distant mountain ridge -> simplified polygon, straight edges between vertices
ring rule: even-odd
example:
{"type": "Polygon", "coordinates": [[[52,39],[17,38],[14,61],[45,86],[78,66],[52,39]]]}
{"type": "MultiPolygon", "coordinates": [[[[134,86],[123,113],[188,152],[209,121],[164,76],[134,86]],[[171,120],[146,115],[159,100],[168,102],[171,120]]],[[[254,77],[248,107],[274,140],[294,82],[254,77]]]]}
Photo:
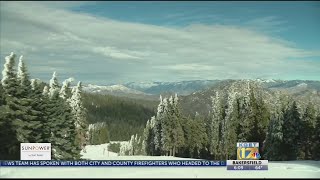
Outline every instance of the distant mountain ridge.
{"type": "MultiPolygon", "coordinates": [[[[84,85],[84,91],[94,93],[105,94],[109,94],[119,96],[128,96],[142,98],[150,98],[155,99],[161,94],[172,94],[176,93],[181,96],[186,96],[198,91],[202,91],[213,87],[220,83],[232,81],[242,81],[240,80],[190,80],[192,81],[170,82],[131,82],[123,84],[119,84],[106,86],[91,85],[93,84],[84,85]]],[[[259,83],[263,87],[272,90],[280,90],[287,91],[293,93],[298,93],[307,90],[316,91],[320,91],[320,81],[304,80],[285,80],[263,79],[257,79],[253,80],[249,80],[259,83]]]]}

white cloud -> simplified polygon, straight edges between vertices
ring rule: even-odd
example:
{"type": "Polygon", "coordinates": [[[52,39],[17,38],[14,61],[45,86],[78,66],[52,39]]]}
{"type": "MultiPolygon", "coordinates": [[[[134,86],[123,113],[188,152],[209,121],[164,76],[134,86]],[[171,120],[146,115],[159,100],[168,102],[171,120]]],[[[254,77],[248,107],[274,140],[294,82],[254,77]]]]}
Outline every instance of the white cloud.
{"type": "Polygon", "coordinates": [[[102,54],[107,57],[110,57],[116,59],[140,59],[142,58],[138,56],[144,56],[144,53],[139,52],[135,51],[125,50],[120,50],[116,48],[107,46],[108,47],[97,47],[93,48],[93,52],[101,53],[102,54]]]}
{"type": "Polygon", "coordinates": [[[179,64],[168,66],[158,66],[154,68],[165,69],[181,71],[207,71],[214,70],[215,68],[214,66],[210,66],[201,64],[192,63],[190,64],[179,64]]]}
{"type": "MultiPolygon", "coordinates": [[[[293,42],[288,42],[282,39],[278,39],[250,28],[234,26],[212,25],[192,24],[186,27],[173,28],[144,24],[123,22],[68,10],[72,4],[49,6],[45,3],[21,2],[1,2],[0,51],[2,58],[13,50],[18,54],[27,54],[28,65],[38,68],[30,68],[33,74],[41,73],[55,69],[61,69],[75,77],[79,74],[89,71],[93,74],[99,72],[99,76],[84,76],[89,81],[102,82],[127,80],[131,81],[156,80],[189,79],[200,78],[204,79],[235,78],[252,78],[264,76],[278,78],[285,78],[301,73],[301,77],[306,77],[305,73],[313,72],[312,77],[320,74],[314,68],[320,65],[319,61],[289,61],[290,58],[303,59],[312,56],[319,56],[319,53],[297,48],[293,42]],[[47,64],[48,68],[42,68],[37,64],[47,64]],[[55,63],[55,61],[65,61],[66,63],[55,63]]],[[[267,18],[263,21],[269,23],[275,19],[267,18]]]]}

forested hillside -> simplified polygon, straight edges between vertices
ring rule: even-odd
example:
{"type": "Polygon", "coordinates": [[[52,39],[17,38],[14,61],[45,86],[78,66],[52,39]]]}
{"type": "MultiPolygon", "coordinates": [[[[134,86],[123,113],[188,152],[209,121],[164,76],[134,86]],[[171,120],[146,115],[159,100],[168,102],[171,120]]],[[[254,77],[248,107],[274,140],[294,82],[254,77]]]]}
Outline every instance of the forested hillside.
{"type": "MultiPolygon", "coordinates": [[[[157,114],[147,121],[142,138],[136,135],[131,137],[128,146],[123,149],[122,153],[134,155],[140,153],[150,155],[168,155],[209,159],[236,159],[236,142],[259,142],[260,146],[260,153],[262,158],[272,160],[297,160],[320,159],[320,111],[319,104],[314,102],[318,95],[313,93],[314,99],[296,100],[294,96],[284,92],[267,90],[255,81],[249,80],[227,81],[226,82],[206,93],[207,101],[211,101],[209,104],[210,109],[202,115],[197,112],[191,107],[183,111],[189,110],[190,114],[181,112],[182,101],[176,96],[162,98],[158,106],[157,114]]],[[[189,103],[196,105],[199,100],[195,101],[190,99],[189,103]]]]}
{"type": "Polygon", "coordinates": [[[155,114],[158,101],[153,101],[112,96],[113,95],[105,95],[97,94],[85,93],[83,97],[84,97],[84,105],[87,110],[87,118],[89,123],[91,124],[99,122],[105,122],[107,126],[109,137],[111,141],[126,140],[130,139],[132,134],[141,134],[145,124],[149,118],[155,114]]]}

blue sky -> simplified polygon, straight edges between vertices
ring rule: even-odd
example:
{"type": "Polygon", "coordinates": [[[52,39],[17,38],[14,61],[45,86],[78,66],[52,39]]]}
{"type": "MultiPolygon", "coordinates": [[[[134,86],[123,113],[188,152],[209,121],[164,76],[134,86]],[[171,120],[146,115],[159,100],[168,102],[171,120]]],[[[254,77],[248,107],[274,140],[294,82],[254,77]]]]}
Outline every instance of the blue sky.
{"type": "Polygon", "coordinates": [[[223,1],[219,2],[205,1],[200,2],[194,1],[178,2],[180,1],[172,2],[146,2],[142,1],[132,2],[102,2],[104,1],[76,7],[70,9],[76,12],[84,12],[98,16],[111,18],[116,20],[149,24],[172,27],[183,27],[193,23],[209,24],[233,25],[242,26],[247,26],[251,25],[257,29],[283,38],[287,40],[296,42],[298,46],[303,48],[320,49],[320,25],[319,21],[320,17],[320,2],[290,2],[286,1],[282,2],[249,2],[233,2],[223,1]]]}
{"type": "Polygon", "coordinates": [[[105,84],[114,84],[132,81],[175,81],[201,79],[250,78],[301,79],[320,80],[320,2],[278,2],[274,1],[266,2],[224,2],[206,1],[200,2],[194,1],[178,2],[102,2],[5,2],[1,1],[0,52],[2,59],[12,51],[19,55],[23,54],[32,76],[45,80],[49,79],[53,71],[57,71],[58,76],[62,80],[71,76],[86,83],[105,84]]]}

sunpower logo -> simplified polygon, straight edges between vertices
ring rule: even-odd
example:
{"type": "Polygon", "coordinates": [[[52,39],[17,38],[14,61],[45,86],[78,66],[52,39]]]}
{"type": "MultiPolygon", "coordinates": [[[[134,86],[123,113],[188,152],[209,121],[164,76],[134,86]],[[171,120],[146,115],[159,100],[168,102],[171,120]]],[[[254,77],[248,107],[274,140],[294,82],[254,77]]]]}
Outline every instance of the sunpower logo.
{"type": "Polygon", "coordinates": [[[36,146],[32,145],[34,146],[21,146],[21,151],[49,151],[51,150],[51,146],[36,146]]]}
{"type": "Polygon", "coordinates": [[[20,159],[23,160],[51,160],[51,143],[21,143],[20,148],[20,159]]]}

